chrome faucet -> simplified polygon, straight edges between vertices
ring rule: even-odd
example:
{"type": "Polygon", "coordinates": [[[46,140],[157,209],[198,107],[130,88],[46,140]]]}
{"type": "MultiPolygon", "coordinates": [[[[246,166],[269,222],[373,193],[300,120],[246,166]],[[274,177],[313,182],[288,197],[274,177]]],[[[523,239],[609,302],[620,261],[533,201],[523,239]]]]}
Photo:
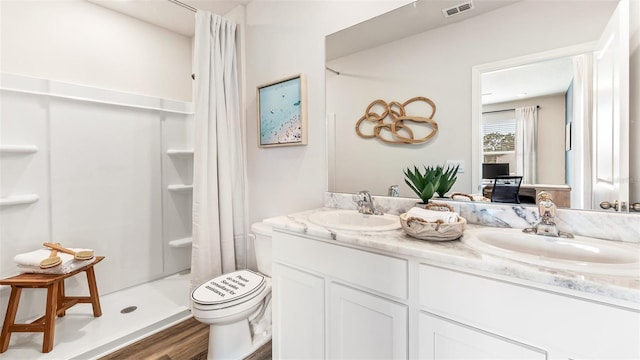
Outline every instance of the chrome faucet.
{"type": "Polygon", "coordinates": [[[540,218],[540,222],[538,224],[535,228],[536,235],[552,236],[557,237],[561,235],[555,223],[555,214],[556,206],[552,199],[551,195],[546,192],[541,192],[537,198],[537,204],[540,218]]]}
{"type": "Polygon", "coordinates": [[[358,195],[354,195],[353,198],[356,203],[358,207],[358,211],[363,214],[367,214],[369,215],[373,214],[378,215],[382,215],[384,214],[376,209],[369,191],[363,190],[358,193],[358,195]]]}
{"type": "Polygon", "coordinates": [[[559,231],[555,222],[555,216],[556,206],[552,199],[551,194],[546,192],[540,192],[537,197],[537,205],[540,218],[540,222],[533,228],[527,228],[522,231],[527,232],[534,232],[538,235],[558,237],[574,238],[571,234],[559,231]]]}

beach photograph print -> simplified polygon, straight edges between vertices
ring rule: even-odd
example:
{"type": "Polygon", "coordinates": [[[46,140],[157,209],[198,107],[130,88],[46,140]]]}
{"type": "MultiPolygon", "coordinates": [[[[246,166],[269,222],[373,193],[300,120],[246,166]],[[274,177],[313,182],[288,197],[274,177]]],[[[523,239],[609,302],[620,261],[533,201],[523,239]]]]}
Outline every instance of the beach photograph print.
{"type": "Polygon", "coordinates": [[[306,117],[305,80],[304,75],[300,74],[267,84],[258,87],[259,144],[262,147],[294,145],[306,145],[306,117]]]}

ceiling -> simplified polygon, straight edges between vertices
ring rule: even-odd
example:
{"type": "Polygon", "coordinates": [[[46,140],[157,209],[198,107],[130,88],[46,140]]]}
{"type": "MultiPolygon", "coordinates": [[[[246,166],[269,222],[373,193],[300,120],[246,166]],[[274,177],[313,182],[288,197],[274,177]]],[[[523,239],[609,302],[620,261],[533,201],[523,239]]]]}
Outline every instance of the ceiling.
{"type": "MultiPolygon", "coordinates": [[[[449,17],[443,16],[443,10],[470,1],[468,0],[418,0],[412,3],[327,36],[326,47],[326,57],[328,61],[414,35],[465,20],[514,4],[522,0],[473,0],[472,9],[449,17]]],[[[552,61],[541,62],[488,73],[482,75],[482,84],[483,104],[490,104],[561,93],[566,92],[573,75],[573,69],[571,57],[552,61]]]]}
{"type": "MultiPolygon", "coordinates": [[[[444,17],[442,10],[465,2],[465,0],[419,0],[390,12],[332,34],[327,37],[327,59],[332,59],[426,31],[470,18],[514,3],[521,0],[473,0],[473,10],[449,17],[444,17]]],[[[566,91],[572,76],[571,59],[563,59],[556,61],[549,61],[521,67],[484,74],[482,79],[483,93],[492,95],[483,95],[483,103],[488,104],[544,95],[560,93],[566,91]],[[554,80],[542,82],[536,80],[543,78],[554,80]]],[[[161,27],[188,37],[193,37],[195,25],[194,12],[167,0],[86,0],[95,4],[161,27]]],[[[245,5],[253,0],[180,0],[180,2],[195,8],[222,15],[227,13],[239,5],[245,5]]]]}
{"type": "Polygon", "coordinates": [[[572,57],[565,57],[552,60],[524,65],[482,74],[482,104],[490,104],[504,102],[555,94],[564,94],[567,90],[573,77],[573,62],[572,57]]]}
{"type": "Polygon", "coordinates": [[[416,0],[414,2],[327,36],[326,59],[331,60],[390,42],[465,20],[515,3],[522,0],[416,0]],[[463,4],[464,3],[471,3],[472,9],[448,17],[444,17],[443,10],[463,4]]]}
{"type": "MultiPolygon", "coordinates": [[[[194,36],[195,21],[194,12],[167,0],[86,0],[92,3],[170,30],[177,33],[190,37],[194,36]]],[[[223,16],[238,5],[245,5],[252,0],[179,0],[183,3],[195,8],[209,11],[223,16]]]]}

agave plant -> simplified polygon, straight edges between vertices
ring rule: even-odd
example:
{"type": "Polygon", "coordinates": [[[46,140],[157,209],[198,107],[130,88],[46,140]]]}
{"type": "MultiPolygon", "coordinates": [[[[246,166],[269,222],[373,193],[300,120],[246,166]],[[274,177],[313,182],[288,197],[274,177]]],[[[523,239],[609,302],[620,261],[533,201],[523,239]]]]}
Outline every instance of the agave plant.
{"type": "Polygon", "coordinates": [[[457,179],[457,173],[460,165],[456,165],[455,167],[449,166],[445,169],[441,166],[437,167],[441,174],[440,179],[438,186],[435,191],[441,197],[445,197],[445,195],[452,187],[455,183],[457,179]]]}
{"type": "Polygon", "coordinates": [[[459,166],[453,167],[447,167],[446,169],[442,166],[439,165],[435,167],[430,166],[428,167],[424,166],[424,173],[419,170],[415,165],[413,171],[409,168],[404,171],[405,177],[405,182],[418,196],[426,204],[436,193],[441,197],[443,197],[445,193],[451,189],[457,178],[456,176],[459,166]]]}

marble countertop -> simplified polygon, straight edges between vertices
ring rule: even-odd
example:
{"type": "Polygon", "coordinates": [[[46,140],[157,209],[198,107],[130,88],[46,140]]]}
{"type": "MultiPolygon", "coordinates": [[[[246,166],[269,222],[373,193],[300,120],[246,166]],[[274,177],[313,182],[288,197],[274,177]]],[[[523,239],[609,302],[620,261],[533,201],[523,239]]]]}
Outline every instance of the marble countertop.
{"type": "MultiPolygon", "coordinates": [[[[402,229],[380,232],[334,230],[312,223],[308,219],[314,212],[336,210],[332,208],[320,208],[283,216],[275,217],[263,220],[265,224],[270,225],[275,229],[308,235],[323,240],[330,241],[419,258],[433,263],[476,271],[483,275],[492,275],[505,280],[522,280],[529,285],[617,305],[640,310],[640,275],[632,277],[592,274],[548,268],[481,253],[472,249],[459,240],[440,242],[424,241],[410,237],[402,229]]],[[[466,232],[471,232],[475,229],[485,228],[485,226],[468,224],[466,232]]]]}

